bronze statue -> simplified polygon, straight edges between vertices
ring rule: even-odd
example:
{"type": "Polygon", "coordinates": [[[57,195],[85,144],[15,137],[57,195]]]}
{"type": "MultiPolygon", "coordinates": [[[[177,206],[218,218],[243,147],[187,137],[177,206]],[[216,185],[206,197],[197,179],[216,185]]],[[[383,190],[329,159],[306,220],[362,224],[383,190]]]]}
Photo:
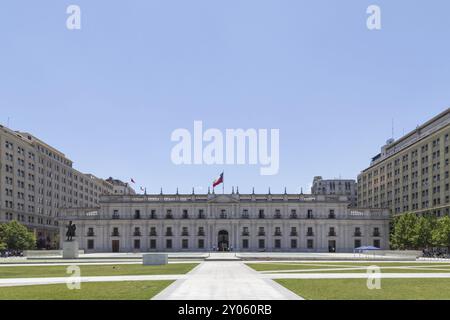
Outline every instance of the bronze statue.
{"type": "Polygon", "coordinates": [[[66,238],[67,236],[67,241],[73,241],[73,237],[75,236],[76,226],[75,224],[72,224],[72,221],[70,221],[68,226],[67,227],[66,238]]]}

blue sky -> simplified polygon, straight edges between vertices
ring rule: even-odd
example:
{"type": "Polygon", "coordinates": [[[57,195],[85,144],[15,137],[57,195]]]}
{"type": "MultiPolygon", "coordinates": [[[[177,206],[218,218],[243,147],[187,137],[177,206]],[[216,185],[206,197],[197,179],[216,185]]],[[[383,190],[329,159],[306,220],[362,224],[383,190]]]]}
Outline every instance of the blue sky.
{"type": "Polygon", "coordinates": [[[205,192],[213,179],[224,169],[227,191],[237,184],[242,192],[250,192],[253,185],[257,192],[283,192],[285,185],[290,193],[309,188],[314,176],[355,178],[391,135],[391,122],[394,118],[396,138],[450,106],[450,18],[450,2],[445,1],[285,0],[213,1],[209,0],[61,1],[36,1],[4,0],[0,5],[0,123],[7,125],[8,117],[11,129],[30,132],[63,152],[74,161],[74,168],[106,178],[112,176],[127,180],[132,177],[150,192],[159,192],[161,185],[165,192],[191,192],[193,185],[200,192],[205,192]],[[172,131],[178,128],[193,129],[193,120],[202,120],[206,128],[280,128],[280,172],[274,176],[260,176],[258,166],[175,166],[169,158],[174,143],[169,140],[172,131]],[[371,3],[381,6],[382,30],[370,32],[366,27],[366,9],[371,3]],[[67,30],[66,25],[66,7],[71,4],[79,5],[82,13],[81,30],[67,30]]]}

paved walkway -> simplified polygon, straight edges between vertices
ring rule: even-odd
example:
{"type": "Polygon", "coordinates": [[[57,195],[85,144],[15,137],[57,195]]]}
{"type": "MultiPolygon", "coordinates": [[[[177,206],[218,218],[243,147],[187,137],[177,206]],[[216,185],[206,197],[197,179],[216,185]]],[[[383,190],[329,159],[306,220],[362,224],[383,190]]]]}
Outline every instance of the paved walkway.
{"type": "Polygon", "coordinates": [[[262,277],[262,275],[250,268],[241,262],[230,262],[223,261],[219,262],[207,262],[201,264],[188,274],[187,279],[180,279],[152,299],[154,300],[301,300],[302,298],[268,278],[262,277]]]}
{"type": "MultiPolygon", "coordinates": [[[[137,276],[102,276],[80,277],[79,280],[81,283],[90,282],[110,282],[133,281],[141,281],[164,280],[173,280],[186,279],[188,275],[139,275],[137,276]]],[[[73,281],[77,278],[65,277],[46,277],[44,278],[22,278],[0,279],[0,287],[15,286],[35,285],[56,284],[62,284],[73,281]]]]}

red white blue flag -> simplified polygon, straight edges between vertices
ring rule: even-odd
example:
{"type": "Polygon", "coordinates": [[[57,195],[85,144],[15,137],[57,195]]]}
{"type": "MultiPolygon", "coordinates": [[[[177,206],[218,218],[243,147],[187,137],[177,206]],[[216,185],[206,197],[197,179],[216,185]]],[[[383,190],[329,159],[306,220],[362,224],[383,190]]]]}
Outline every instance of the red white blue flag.
{"type": "Polygon", "coordinates": [[[224,173],[222,172],[219,177],[215,180],[214,180],[213,184],[213,188],[223,183],[224,181],[224,173]]]}

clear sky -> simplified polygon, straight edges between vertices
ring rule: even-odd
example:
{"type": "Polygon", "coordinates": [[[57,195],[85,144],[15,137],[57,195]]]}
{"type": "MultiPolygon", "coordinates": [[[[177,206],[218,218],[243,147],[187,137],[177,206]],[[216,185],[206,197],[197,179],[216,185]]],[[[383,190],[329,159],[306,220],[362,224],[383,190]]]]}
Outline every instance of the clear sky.
{"type": "Polygon", "coordinates": [[[227,191],[237,184],[242,192],[250,192],[253,185],[257,192],[283,192],[285,185],[290,193],[309,188],[314,176],[355,178],[391,135],[391,123],[394,118],[396,138],[450,106],[450,4],[448,0],[421,1],[311,0],[137,0],[131,1],[93,0],[43,0],[39,1],[1,0],[0,5],[0,122],[15,130],[28,131],[63,152],[74,161],[74,168],[105,178],[112,176],[128,181],[131,176],[149,192],[159,192],[161,185],[165,192],[191,192],[193,186],[204,193],[215,177],[224,169],[227,191]],[[202,120],[206,128],[280,128],[280,170],[277,176],[260,176],[258,166],[175,166],[169,158],[174,143],[169,140],[172,131],[178,128],[193,129],[193,120],[202,120]],[[366,9],[372,3],[381,7],[382,30],[369,31],[366,26],[366,9]],[[66,9],[72,3],[81,7],[81,30],[68,30],[66,9]]]}

